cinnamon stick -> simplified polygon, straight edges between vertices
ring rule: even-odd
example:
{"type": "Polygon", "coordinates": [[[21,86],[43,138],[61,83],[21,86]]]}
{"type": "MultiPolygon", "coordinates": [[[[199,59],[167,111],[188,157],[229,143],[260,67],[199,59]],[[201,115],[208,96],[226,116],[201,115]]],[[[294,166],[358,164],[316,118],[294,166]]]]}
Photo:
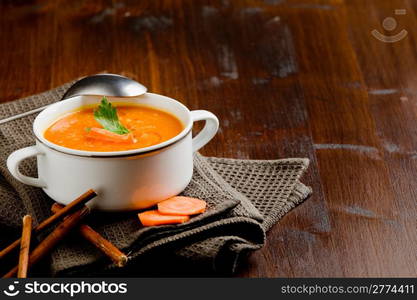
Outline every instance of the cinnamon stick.
{"type": "MultiPolygon", "coordinates": [[[[58,214],[54,214],[45,220],[40,224],[33,229],[33,233],[39,233],[44,229],[62,219],[70,213],[79,208],[97,195],[94,191],[90,189],[85,193],[80,196],[67,205],[66,205],[64,209],[60,210],[58,214]]],[[[18,247],[21,239],[19,238],[1,251],[0,252],[0,260],[4,257],[9,253],[18,247]]]]}
{"type": "MultiPolygon", "coordinates": [[[[118,267],[122,267],[126,264],[128,259],[126,255],[110,242],[89,226],[85,224],[81,224],[79,227],[79,233],[88,241],[101,251],[113,261],[118,267]]],[[[54,203],[51,208],[52,212],[56,213],[65,207],[57,203],[54,203]]]]}
{"type": "MultiPolygon", "coordinates": [[[[30,253],[29,258],[29,266],[33,265],[50,252],[74,227],[78,225],[83,218],[89,213],[89,209],[86,205],[79,210],[74,212],[66,217],[46,238],[30,253]]],[[[18,265],[9,271],[3,278],[7,278],[14,277],[18,269],[18,265]]]]}
{"type": "Polygon", "coordinates": [[[17,277],[20,278],[26,278],[27,276],[28,265],[29,259],[29,254],[31,237],[32,227],[32,217],[29,215],[25,215],[22,222],[23,224],[21,240],[20,247],[20,251],[17,277]]]}

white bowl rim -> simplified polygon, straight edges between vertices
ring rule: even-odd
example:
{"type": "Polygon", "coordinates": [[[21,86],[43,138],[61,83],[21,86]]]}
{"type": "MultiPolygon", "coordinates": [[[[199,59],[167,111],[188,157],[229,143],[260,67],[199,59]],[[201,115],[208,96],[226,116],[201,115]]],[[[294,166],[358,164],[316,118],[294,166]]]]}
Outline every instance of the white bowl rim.
{"type": "MultiPolygon", "coordinates": [[[[60,105],[64,102],[70,102],[79,101],[83,96],[77,96],[70,98],[51,104],[36,117],[33,123],[33,131],[37,140],[43,144],[59,152],[72,155],[88,157],[119,157],[139,155],[163,149],[181,140],[191,131],[193,122],[191,118],[190,111],[184,104],[172,98],[154,93],[145,93],[144,95],[161,97],[180,107],[185,111],[186,111],[189,117],[188,122],[180,133],[174,137],[161,143],[147,147],[122,151],[110,151],[106,152],[100,151],[89,151],[73,149],[57,145],[44,138],[43,133],[39,132],[36,128],[37,123],[40,118],[45,115],[56,106],[60,105]]],[[[118,100],[114,102],[121,103],[131,101],[131,100],[140,97],[112,97],[118,100]]],[[[68,112],[62,112],[63,115],[68,112]]]]}

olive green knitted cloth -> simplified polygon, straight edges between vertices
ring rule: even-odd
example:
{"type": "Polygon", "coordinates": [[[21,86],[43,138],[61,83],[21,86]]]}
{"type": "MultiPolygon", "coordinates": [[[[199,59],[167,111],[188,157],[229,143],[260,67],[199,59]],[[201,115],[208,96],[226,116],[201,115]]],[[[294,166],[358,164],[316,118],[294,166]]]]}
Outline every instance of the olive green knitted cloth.
{"type": "MultiPolygon", "coordinates": [[[[237,263],[244,254],[263,246],[265,239],[265,232],[290,210],[309,196],[311,192],[310,188],[300,183],[299,178],[308,166],[308,159],[295,158],[269,161],[255,160],[242,160],[206,157],[196,153],[194,160],[194,174],[191,182],[182,194],[207,200],[208,211],[183,224],[143,228],[134,212],[115,213],[94,212],[84,221],[128,254],[129,260],[126,269],[129,274],[135,276],[135,266],[144,261],[157,263],[161,257],[169,257],[173,260],[189,262],[199,268],[208,268],[217,272],[230,273],[235,270],[237,263]]],[[[32,115],[0,125],[0,230],[15,238],[19,234],[21,218],[24,214],[31,214],[37,224],[50,215],[50,207],[53,202],[41,189],[23,185],[12,177],[6,167],[6,158],[14,150],[34,144],[32,129],[32,123],[36,115],[32,115]]],[[[114,273],[123,274],[124,269],[116,269],[106,257],[74,232],[51,253],[50,271],[53,276],[80,276],[93,275],[97,276],[114,273]]],[[[0,119],[33,109],[59,100],[69,84],[50,91],[0,105],[0,119]]],[[[22,163],[22,172],[36,177],[36,163],[32,158],[22,163]]],[[[4,246],[9,241],[3,241],[4,246]]]]}

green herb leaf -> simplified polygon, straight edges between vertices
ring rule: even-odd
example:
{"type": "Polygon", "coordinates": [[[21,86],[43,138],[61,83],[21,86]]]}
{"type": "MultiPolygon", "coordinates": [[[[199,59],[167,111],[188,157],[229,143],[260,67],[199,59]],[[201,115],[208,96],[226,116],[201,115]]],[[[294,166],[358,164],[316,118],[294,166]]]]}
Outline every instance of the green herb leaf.
{"type": "Polygon", "coordinates": [[[94,116],[95,120],[99,122],[103,127],[105,129],[114,133],[121,134],[125,134],[129,133],[129,130],[121,124],[118,117],[116,109],[112,105],[107,99],[106,97],[103,97],[99,106],[94,112],[94,116]]]}

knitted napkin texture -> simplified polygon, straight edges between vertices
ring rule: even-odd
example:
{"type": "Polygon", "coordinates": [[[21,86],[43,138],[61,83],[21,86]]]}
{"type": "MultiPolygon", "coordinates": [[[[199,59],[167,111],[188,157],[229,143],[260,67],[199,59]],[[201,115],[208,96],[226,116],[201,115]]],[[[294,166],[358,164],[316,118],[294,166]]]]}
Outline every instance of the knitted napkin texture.
{"type": "MultiPolygon", "coordinates": [[[[311,194],[311,188],[304,185],[299,180],[309,164],[308,159],[296,158],[273,160],[242,160],[225,158],[205,157],[197,153],[194,156],[194,174],[191,182],[182,194],[188,196],[204,199],[208,204],[207,211],[184,224],[149,227],[142,227],[135,212],[115,213],[95,211],[84,221],[127,254],[129,258],[126,270],[142,261],[156,260],[162,256],[168,256],[181,261],[187,261],[222,274],[233,273],[242,257],[264,245],[266,232],[288,212],[311,194]]],[[[22,217],[26,214],[31,214],[36,225],[51,214],[50,209],[53,202],[41,189],[25,185],[14,179],[6,168],[7,156],[14,151],[35,144],[32,126],[35,114],[0,125],[0,230],[10,239],[0,244],[2,248],[19,235],[22,217]]],[[[49,273],[55,276],[80,276],[112,274],[116,268],[109,259],[74,232],[51,253],[49,273]]],[[[49,91],[0,105],[0,119],[1,119],[58,101],[72,83],[69,83],[49,91]]],[[[37,176],[36,159],[32,158],[21,162],[21,171],[28,176],[37,176]]],[[[134,269],[130,268],[129,274],[135,275],[134,269]]],[[[123,274],[123,268],[116,271],[123,274]]]]}

